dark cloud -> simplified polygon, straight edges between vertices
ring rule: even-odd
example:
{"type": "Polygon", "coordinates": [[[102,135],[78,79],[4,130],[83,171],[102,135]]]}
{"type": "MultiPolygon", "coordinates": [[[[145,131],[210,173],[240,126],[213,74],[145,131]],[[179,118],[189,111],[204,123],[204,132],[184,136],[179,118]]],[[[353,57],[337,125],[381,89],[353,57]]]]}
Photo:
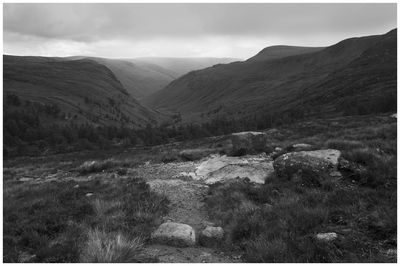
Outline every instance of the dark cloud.
{"type": "Polygon", "coordinates": [[[231,40],[247,38],[249,40],[279,40],[283,42],[296,42],[286,44],[297,44],[308,42],[308,45],[321,44],[321,40],[332,43],[346,37],[382,33],[396,27],[396,4],[273,4],[269,3],[251,4],[95,4],[14,4],[4,4],[4,45],[7,49],[11,43],[15,45],[22,45],[22,38],[29,45],[29,38],[37,43],[44,42],[75,42],[81,45],[108,41],[113,42],[144,42],[159,41],[163,39],[195,42],[196,38],[203,41],[207,38],[223,38],[231,40]]]}

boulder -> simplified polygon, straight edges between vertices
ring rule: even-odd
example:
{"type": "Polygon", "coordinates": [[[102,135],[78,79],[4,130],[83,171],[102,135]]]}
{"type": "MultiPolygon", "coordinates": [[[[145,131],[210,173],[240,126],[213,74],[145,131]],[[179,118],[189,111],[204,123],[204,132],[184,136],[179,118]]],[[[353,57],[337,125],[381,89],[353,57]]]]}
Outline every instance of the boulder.
{"type": "Polygon", "coordinates": [[[199,239],[200,244],[204,246],[215,246],[219,244],[223,239],[224,235],[224,230],[220,227],[207,226],[201,233],[199,239]]]}
{"type": "Polygon", "coordinates": [[[334,240],[338,237],[337,233],[333,232],[329,232],[331,233],[319,233],[316,235],[316,239],[320,241],[329,242],[334,240]]]}
{"type": "Polygon", "coordinates": [[[156,242],[180,247],[193,246],[196,244],[196,239],[195,230],[190,226],[186,224],[170,222],[166,222],[161,224],[157,230],[151,235],[152,240],[156,242]]]}
{"type": "Polygon", "coordinates": [[[232,152],[231,150],[232,155],[242,155],[259,151],[263,150],[266,146],[267,142],[267,134],[262,132],[253,132],[249,131],[247,132],[243,132],[235,133],[231,134],[232,148],[232,152]]]}
{"type": "Polygon", "coordinates": [[[340,156],[340,151],[332,149],[326,149],[328,150],[304,151],[287,153],[280,156],[274,161],[273,166],[278,177],[285,178],[290,180],[301,181],[307,180],[313,183],[318,183],[324,176],[338,177],[338,159],[340,156]]]}
{"type": "Polygon", "coordinates": [[[273,168],[272,161],[264,155],[260,156],[242,157],[215,156],[201,163],[196,170],[196,178],[199,179],[204,180],[206,184],[212,184],[238,178],[248,178],[250,182],[261,184],[265,183],[265,180],[273,174],[273,168]]]}

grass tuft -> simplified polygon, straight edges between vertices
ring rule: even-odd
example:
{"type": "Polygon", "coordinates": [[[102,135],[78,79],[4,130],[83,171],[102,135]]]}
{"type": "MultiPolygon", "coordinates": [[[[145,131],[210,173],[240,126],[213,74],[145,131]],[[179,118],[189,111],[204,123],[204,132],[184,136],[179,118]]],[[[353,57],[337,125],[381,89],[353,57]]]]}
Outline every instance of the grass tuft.
{"type": "Polygon", "coordinates": [[[89,230],[88,235],[88,240],[84,249],[81,256],[80,262],[89,263],[129,263],[140,262],[140,254],[143,244],[143,240],[137,237],[131,240],[126,238],[125,236],[120,233],[108,233],[97,228],[89,230]]]}

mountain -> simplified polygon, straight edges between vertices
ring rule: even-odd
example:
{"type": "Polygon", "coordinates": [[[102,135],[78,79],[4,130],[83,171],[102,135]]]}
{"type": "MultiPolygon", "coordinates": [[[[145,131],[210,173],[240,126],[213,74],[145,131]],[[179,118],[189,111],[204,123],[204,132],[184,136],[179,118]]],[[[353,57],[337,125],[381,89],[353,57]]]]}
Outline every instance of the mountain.
{"type": "Polygon", "coordinates": [[[263,61],[277,59],[289,56],[297,55],[315,52],[322,50],[325,47],[306,47],[292,46],[278,45],[276,46],[271,46],[264,49],[257,54],[253,57],[252,57],[247,60],[248,62],[263,61]]]}
{"type": "Polygon", "coordinates": [[[177,78],[195,70],[199,70],[205,68],[210,67],[217,64],[224,64],[241,60],[234,58],[223,58],[203,57],[179,58],[157,57],[144,57],[140,58],[136,58],[131,61],[133,62],[140,63],[146,63],[159,66],[169,71],[169,74],[177,78]]]}
{"type": "Polygon", "coordinates": [[[94,60],[86,59],[73,59],[41,57],[11,56],[3,55],[3,89],[6,104],[10,102],[15,104],[8,105],[4,110],[8,112],[24,110],[38,113],[42,123],[50,123],[48,124],[74,122],[79,124],[86,123],[97,125],[119,125],[123,124],[130,127],[141,127],[149,123],[154,124],[162,120],[163,116],[158,113],[143,106],[132,97],[110,69],[94,60]]]}
{"type": "Polygon", "coordinates": [[[315,51],[304,53],[305,49],[286,49],[266,48],[254,57],[244,62],[238,62],[210,67],[202,70],[191,72],[172,82],[165,88],[146,98],[145,102],[152,107],[181,113],[184,121],[206,121],[217,117],[234,118],[241,118],[267,115],[279,118],[330,115],[341,115],[396,110],[397,54],[397,30],[391,30],[388,34],[347,39],[329,47],[319,48],[315,51]],[[284,52],[290,50],[293,54],[296,50],[302,54],[283,56],[284,52]]]}

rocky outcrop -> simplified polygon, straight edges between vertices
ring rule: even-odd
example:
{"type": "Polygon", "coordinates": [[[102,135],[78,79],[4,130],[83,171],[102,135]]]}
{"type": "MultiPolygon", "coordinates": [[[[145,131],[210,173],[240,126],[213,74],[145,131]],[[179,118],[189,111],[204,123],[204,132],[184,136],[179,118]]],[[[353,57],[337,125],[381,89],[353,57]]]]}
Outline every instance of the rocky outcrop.
{"type": "Polygon", "coordinates": [[[177,223],[171,222],[167,222],[160,225],[158,229],[154,232],[151,237],[154,242],[156,242],[174,246],[184,247],[189,246],[194,246],[196,243],[196,239],[195,230],[190,226],[186,224],[177,223]]]}
{"type": "Polygon", "coordinates": [[[261,156],[242,157],[215,156],[201,163],[196,170],[196,178],[199,179],[204,180],[206,184],[213,184],[217,182],[222,182],[237,178],[248,178],[250,182],[262,184],[273,174],[273,168],[272,161],[264,155],[259,155],[261,156]]]}
{"type": "Polygon", "coordinates": [[[340,156],[340,151],[332,149],[328,149],[326,150],[306,151],[286,153],[280,156],[274,161],[273,166],[278,177],[285,178],[291,180],[302,181],[307,180],[313,183],[318,183],[322,178],[327,176],[336,177],[340,177],[340,172],[338,172],[338,159],[340,156]]]}
{"type": "Polygon", "coordinates": [[[244,155],[246,154],[264,150],[266,146],[267,142],[267,134],[263,132],[255,132],[247,131],[249,132],[245,132],[235,133],[231,134],[232,148],[231,154],[237,156],[244,155]]]}

